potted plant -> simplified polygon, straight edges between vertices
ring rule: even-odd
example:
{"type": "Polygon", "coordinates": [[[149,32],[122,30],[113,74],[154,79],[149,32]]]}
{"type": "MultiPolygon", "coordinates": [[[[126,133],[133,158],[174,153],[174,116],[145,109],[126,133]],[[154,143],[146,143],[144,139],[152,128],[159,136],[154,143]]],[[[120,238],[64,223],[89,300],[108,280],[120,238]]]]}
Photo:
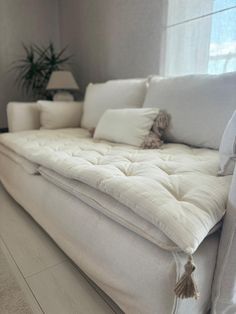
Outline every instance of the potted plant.
{"type": "Polygon", "coordinates": [[[31,44],[28,48],[24,43],[23,46],[25,53],[25,57],[15,61],[13,64],[13,68],[16,72],[16,83],[18,87],[28,94],[32,95],[36,98],[47,98],[48,96],[46,89],[46,87],[52,72],[55,71],[61,70],[63,65],[65,65],[69,60],[71,56],[65,56],[66,48],[64,48],[57,52],[54,47],[55,46],[51,43],[46,47],[41,47],[35,44],[31,44]]]}

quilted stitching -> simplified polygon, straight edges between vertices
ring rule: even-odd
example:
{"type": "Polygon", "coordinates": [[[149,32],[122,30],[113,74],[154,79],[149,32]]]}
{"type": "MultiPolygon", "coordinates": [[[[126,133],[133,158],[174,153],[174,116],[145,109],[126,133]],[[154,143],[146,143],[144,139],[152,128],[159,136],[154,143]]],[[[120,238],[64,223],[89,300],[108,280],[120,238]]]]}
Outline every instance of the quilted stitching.
{"type": "Polygon", "coordinates": [[[196,149],[182,144],[167,144],[157,150],[142,150],[135,147],[94,140],[90,138],[89,133],[82,129],[52,130],[54,131],[45,130],[6,134],[1,135],[0,140],[4,145],[26,158],[36,163],[53,170],[64,176],[81,181],[111,196],[128,207],[141,217],[159,228],[186,253],[193,253],[214,225],[221,219],[224,214],[231,177],[217,177],[219,161],[218,152],[207,149],[196,149]]]}

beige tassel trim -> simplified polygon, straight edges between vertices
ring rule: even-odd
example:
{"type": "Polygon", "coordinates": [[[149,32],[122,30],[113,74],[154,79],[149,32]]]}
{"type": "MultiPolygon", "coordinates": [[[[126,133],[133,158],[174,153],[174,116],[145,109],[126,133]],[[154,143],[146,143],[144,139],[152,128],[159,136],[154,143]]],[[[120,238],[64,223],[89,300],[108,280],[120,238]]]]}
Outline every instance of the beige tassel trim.
{"type": "Polygon", "coordinates": [[[191,255],[189,255],[188,260],[188,262],[184,265],[185,271],[184,273],[179,280],[176,285],[174,291],[177,297],[182,299],[189,298],[193,298],[198,299],[199,297],[199,293],[195,282],[192,275],[196,267],[193,262],[193,259],[191,255]]]}

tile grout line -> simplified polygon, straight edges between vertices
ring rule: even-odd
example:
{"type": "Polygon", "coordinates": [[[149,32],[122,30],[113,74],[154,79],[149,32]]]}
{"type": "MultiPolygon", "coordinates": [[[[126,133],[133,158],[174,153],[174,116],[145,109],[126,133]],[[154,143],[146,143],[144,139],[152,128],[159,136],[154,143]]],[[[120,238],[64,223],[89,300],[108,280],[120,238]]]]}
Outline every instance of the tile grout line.
{"type": "Polygon", "coordinates": [[[26,280],[45,271],[59,265],[64,263],[67,262],[67,259],[65,259],[53,265],[48,266],[41,270],[37,272],[27,275],[24,276],[24,277],[26,280]]]}
{"type": "Polygon", "coordinates": [[[96,293],[98,295],[102,298],[102,299],[109,307],[112,311],[114,313],[116,313],[112,306],[110,304],[104,297],[102,293],[96,288],[96,284],[93,284],[89,281],[93,281],[90,279],[88,279],[87,275],[83,273],[83,272],[68,256],[68,260],[66,259],[62,261],[55,264],[56,265],[49,266],[44,269],[40,271],[24,277],[26,281],[35,275],[37,275],[45,271],[46,270],[50,269],[59,265],[63,264],[67,262],[72,265],[72,266],[76,268],[76,269],[89,285],[96,293]]]}
{"type": "MultiPolygon", "coordinates": [[[[105,292],[103,292],[102,294],[101,290],[100,292],[96,284],[94,283],[93,283],[92,279],[91,279],[84,273],[83,272],[83,271],[79,269],[78,271],[79,271],[81,275],[86,281],[93,290],[94,288],[94,290],[108,306],[112,311],[115,314],[117,313],[112,306],[108,300],[104,297],[103,293],[105,294],[105,292]]],[[[74,264],[73,260],[72,263],[74,264]]],[[[109,297],[108,295],[107,297],[109,297]]]]}
{"type": "MultiPolygon", "coordinates": [[[[26,276],[23,274],[20,268],[16,262],[11,252],[3,238],[0,233],[0,238],[5,246],[9,254],[17,268],[21,275],[24,281],[32,294],[33,297],[39,306],[42,312],[42,313],[46,314],[45,313],[36,297],[27,280],[34,276],[39,274],[46,270],[50,269],[54,267],[64,263],[67,262],[67,260],[67,259],[62,260],[62,261],[50,266],[49,266],[42,270],[26,276]]],[[[102,299],[108,306],[112,311],[112,312],[116,313],[114,309],[104,297],[101,292],[98,291],[86,277],[88,276],[84,274],[83,273],[80,269],[78,270],[83,277],[86,281],[95,291],[102,299]]],[[[74,266],[72,267],[77,267],[74,263],[74,262],[69,259],[68,260],[68,262],[72,264],[74,266]]]]}
{"type": "MultiPolygon", "coordinates": [[[[107,300],[105,296],[108,296],[106,297],[110,298],[106,293],[101,290],[93,280],[89,278],[89,276],[85,273],[84,273],[82,269],[81,269],[76,265],[74,261],[69,258],[70,262],[74,268],[75,266],[77,270],[86,281],[89,285],[91,287],[95,290],[95,291],[109,307],[112,311],[112,312],[116,314],[117,312],[114,308],[110,303],[108,299],[107,300]]],[[[122,310],[121,313],[123,313],[122,310]]]]}
{"type": "MultiPolygon", "coordinates": [[[[16,268],[16,271],[18,271],[20,276],[28,289],[29,289],[29,294],[31,294],[32,300],[34,300],[39,307],[40,310],[45,314],[45,313],[42,307],[35,294],[31,288],[30,283],[27,281],[31,278],[47,270],[57,266],[65,263],[68,262],[79,271],[80,275],[84,278],[87,283],[96,293],[107,305],[113,313],[117,313],[117,312],[107,299],[104,297],[103,293],[106,295],[103,291],[101,293],[98,287],[98,290],[97,287],[95,283],[77,266],[71,258],[66,255],[65,256],[65,258],[58,262],[52,265],[48,266],[41,270],[36,272],[32,272],[31,274],[27,275],[25,275],[22,271],[20,267],[15,259],[14,255],[11,251],[11,250],[7,244],[7,240],[5,240],[4,236],[3,236],[0,231],[0,239],[5,247],[6,251],[8,252],[9,256],[16,268]]],[[[52,238],[53,243],[65,254],[57,244],[57,242],[56,244],[52,238]]],[[[44,233],[48,234],[46,233],[44,229],[42,229],[44,233]]],[[[38,226],[42,228],[40,225],[38,226]]]]}
{"type": "Polygon", "coordinates": [[[0,238],[5,247],[9,254],[12,260],[19,272],[23,279],[25,283],[29,289],[32,295],[39,307],[43,314],[46,314],[41,306],[41,305],[37,299],[33,291],[27,281],[18,265],[15,260],[14,257],[11,252],[6,243],[1,234],[0,233],[0,238]]]}

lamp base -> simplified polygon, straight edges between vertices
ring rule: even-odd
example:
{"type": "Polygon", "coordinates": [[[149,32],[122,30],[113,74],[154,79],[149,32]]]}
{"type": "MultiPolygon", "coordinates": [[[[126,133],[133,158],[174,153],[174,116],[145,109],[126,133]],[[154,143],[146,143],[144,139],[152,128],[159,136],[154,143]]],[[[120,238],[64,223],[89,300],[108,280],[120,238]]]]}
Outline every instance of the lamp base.
{"type": "Polygon", "coordinates": [[[64,91],[59,91],[55,93],[53,97],[53,101],[74,101],[74,97],[70,92],[64,91]]]}

